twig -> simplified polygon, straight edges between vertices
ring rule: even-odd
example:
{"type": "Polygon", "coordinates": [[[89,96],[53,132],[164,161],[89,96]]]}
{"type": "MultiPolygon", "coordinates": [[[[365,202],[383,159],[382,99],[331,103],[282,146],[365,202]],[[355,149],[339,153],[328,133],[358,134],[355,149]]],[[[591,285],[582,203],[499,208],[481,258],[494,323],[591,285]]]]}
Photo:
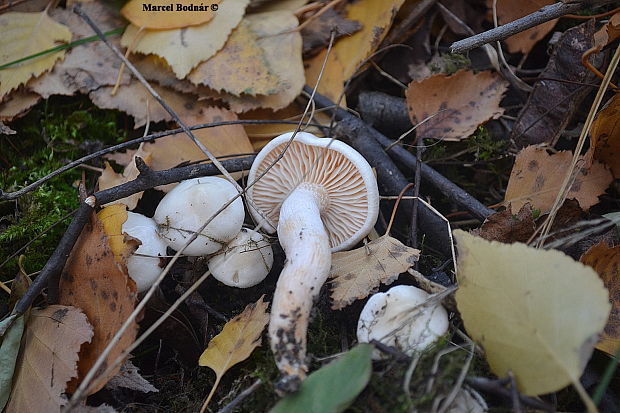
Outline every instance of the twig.
{"type": "MultiPolygon", "coordinates": [[[[574,13],[586,7],[592,7],[592,0],[580,2],[560,2],[546,6],[531,14],[525,16],[521,18],[487,31],[453,43],[450,47],[451,53],[463,53],[491,42],[503,40],[513,35],[524,31],[535,26],[560,17],[564,15],[574,13]]],[[[618,0],[598,0],[594,2],[596,7],[599,7],[618,0]]]]}
{"type": "MultiPolygon", "coordinates": [[[[413,205],[411,218],[410,237],[410,246],[417,249],[418,221],[418,208],[419,204],[418,199],[420,192],[421,173],[422,157],[425,149],[422,141],[418,136],[419,141],[416,147],[416,157],[420,160],[416,165],[414,181],[414,189],[413,196],[416,197],[413,201],[413,205]]],[[[417,269],[417,261],[414,265],[414,269],[417,269]]]]}
{"type": "MultiPolygon", "coordinates": [[[[508,400],[511,400],[511,390],[505,388],[501,380],[493,380],[482,377],[469,377],[464,380],[468,385],[477,390],[487,393],[498,395],[508,400]]],[[[555,412],[555,409],[551,406],[543,402],[519,393],[519,399],[522,404],[536,409],[548,412],[555,412]]]]}
{"type": "Polygon", "coordinates": [[[251,386],[244,390],[238,395],[229,403],[221,409],[218,413],[232,413],[237,406],[253,393],[262,385],[262,379],[257,379],[251,386]]]}

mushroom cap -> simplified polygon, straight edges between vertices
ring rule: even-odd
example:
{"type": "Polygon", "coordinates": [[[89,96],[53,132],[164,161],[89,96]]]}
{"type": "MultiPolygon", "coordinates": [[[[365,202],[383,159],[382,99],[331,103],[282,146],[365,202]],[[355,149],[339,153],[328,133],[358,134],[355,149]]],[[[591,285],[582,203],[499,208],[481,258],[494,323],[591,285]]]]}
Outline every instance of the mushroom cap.
{"type": "MultiPolygon", "coordinates": [[[[281,159],[262,177],[252,186],[248,188],[247,195],[261,212],[271,222],[266,222],[263,218],[253,207],[249,208],[254,218],[269,232],[274,232],[278,222],[281,204],[296,187],[303,183],[320,190],[321,194],[321,219],[329,236],[332,252],[348,249],[356,244],[371,231],[377,218],[379,209],[379,194],[376,179],[371,167],[361,154],[343,142],[326,138],[319,138],[310,133],[298,132],[281,159]]],[[[294,132],[289,132],[274,138],[258,154],[249,172],[248,182],[254,182],[270,165],[274,163],[289,141],[294,132]]]]}
{"type": "MultiPolygon", "coordinates": [[[[208,218],[216,212],[227,202],[238,194],[236,188],[224,179],[216,177],[202,177],[184,181],[168,192],[160,202],[156,210],[153,218],[159,226],[159,233],[169,246],[178,251],[182,248],[190,237],[202,227],[208,218]]],[[[241,197],[237,199],[212,220],[194,241],[190,243],[184,251],[185,255],[196,256],[212,254],[220,249],[239,233],[244,220],[245,213],[241,197]]]]}
{"type": "MultiPolygon", "coordinates": [[[[411,356],[415,351],[421,351],[425,349],[447,332],[449,324],[447,311],[439,304],[416,308],[427,301],[430,295],[425,291],[413,286],[400,285],[390,288],[387,292],[374,294],[367,302],[360,315],[357,328],[357,337],[359,342],[369,342],[373,339],[394,347],[411,356]]],[[[381,354],[376,351],[372,354],[375,360],[381,358],[381,354]]]]}
{"type": "Polygon", "coordinates": [[[247,288],[256,285],[266,278],[272,268],[273,262],[273,251],[268,241],[264,238],[262,234],[250,229],[242,228],[238,235],[232,240],[228,244],[222,251],[211,258],[208,262],[209,269],[214,278],[226,285],[241,288],[247,288]]]}
{"type": "Polygon", "coordinates": [[[142,292],[148,289],[159,275],[164,267],[161,257],[165,256],[167,245],[157,232],[157,223],[152,219],[137,213],[127,212],[127,219],[122,226],[122,231],[139,240],[141,244],[133,254],[127,258],[126,262],[128,274],[136,283],[138,292],[142,292]]]}

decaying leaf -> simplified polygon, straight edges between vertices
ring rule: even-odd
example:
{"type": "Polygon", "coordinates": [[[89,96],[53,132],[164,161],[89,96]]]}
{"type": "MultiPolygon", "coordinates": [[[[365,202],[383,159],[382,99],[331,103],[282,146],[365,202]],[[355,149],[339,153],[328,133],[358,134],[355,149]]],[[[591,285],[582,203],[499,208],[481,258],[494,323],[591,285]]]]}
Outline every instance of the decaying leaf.
{"type": "Polygon", "coordinates": [[[472,231],[472,234],[483,238],[490,241],[496,241],[504,243],[510,243],[517,242],[526,243],[533,234],[536,228],[531,205],[525,204],[519,210],[517,214],[513,214],[510,206],[503,211],[492,214],[485,221],[479,229],[472,231]]]}
{"type": "Polygon", "coordinates": [[[11,121],[21,117],[28,113],[31,108],[41,100],[41,96],[32,92],[22,90],[18,90],[12,94],[10,99],[8,99],[4,102],[0,103],[0,121],[11,121]]]}
{"type": "Polygon", "coordinates": [[[485,240],[457,229],[454,233],[457,242],[459,257],[458,266],[459,288],[456,294],[456,300],[467,331],[484,349],[492,371],[499,377],[507,377],[509,370],[514,374],[519,391],[530,396],[553,392],[571,384],[578,386],[581,374],[606,323],[611,307],[608,293],[599,277],[591,268],[573,260],[559,251],[535,249],[519,243],[509,245],[485,240]]]}
{"type": "Polygon", "coordinates": [[[613,356],[617,353],[620,348],[620,246],[613,247],[609,247],[604,241],[590,248],[581,258],[580,261],[585,264],[591,267],[598,273],[606,287],[609,291],[612,308],[610,316],[605,327],[601,338],[596,347],[600,350],[604,351],[613,356]]]}
{"type": "Polygon", "coordinates": [[[201,62],[213,56],[217,51],[223,47],[232,30],[238,25],[242,18],[249,0],[226,0],[219,7],[218,11],[213,19],[206,23],[181,29],[159,30],[146,29],[141,31],[139,27],[132,24],[128,26],[121,40],[121,44],[125,47],[132,47],[133,51],[145,54],[156,54],[166,60],[178,78],[182,79],[186,77],[189,72],[201,62]]]}
{"type": "Polygon", "coordinates": [[[268,61],[265,56],[255,33],[250,29],[250,25],[247,20],[243,20],[233,31],[229,37],[223,49],[207,60],[199,64],[188,76],[188,80],[195,84],[201,84],[207,86],[216,91],[223,91],[238,96],[243,93],[254,96],[258,94],[265,95],[273,94],[279,91],[283,86],[277,76],[272,73],[271,65],[278,63],[268,61]]]}
{"type": "MultiPolygon", "coordinates": [[[[60,303],[80,308],[86,315],[94,328],[93,341],[81,349],[78,367],[79,377],[69,384],[68,391],[73,391],[81,380],[88,372],[98,357],[134,309],[137,298],[135,282],[128,277],[124,259],[138,247],[138,241],[123,234],[121,229],[128,216],[124,205],[117,204],[105,208],[97,214],[93,214],[89,223],[85,226],[72,251],[63,270],[60,282],[60,303]]],[[[138,326],[134,321],[105,360],[107,365],[117,358],[135,339],[138,326]]],[[[120,365],[104,377],[100,376],[93,381],[92,392],[100,390],[109,379],[118,373],[120,365]]]]}
{"type": "MultiPolygon", "coordinates": [[[[0,64],[5,64],[46,50],[71,40],[71,31],[65,26],[56,22],[44,12],[32,13],[10,12],[0,15],[0,25],[2,33],[0,37],[0,64]]],[[[29,80],[52,68],[56,61],[64,56],[64,51],[60,51],[43,55],[9,67],[0,71],[0,101],[11,91],[29,80]]]]}
{"type": "Polygon", "coordinates": [[[147,29],[174,29],[197,25],[205,23],[211,20],[215,15],[217,10],[213,5],[217,6],[221,0],[211,0],[207,3],[198,3],[192,0],[180,0],[173,3],[166,0],[152,0],[148,3],[145,3],[141,0],[131,0],[125,4],[120,13],[135,26],[147,29]],[[145,4],[148,4],[149,8],[145,10],[145,4]]]}
{"type": "Polygon", "coordinates": [[[371,355],[374,347],[370,344],[362,343],[347,352],[337,359],[309,375],[306,380],[302,383],[299,391],[280,400],[268,413],[323,413],[327,412],[334,413],[342,412],[350,405],[366,386],[372,373],[372,364],[371,355]]]}
{"type": "MultiPolygon", "coordinates": [[[[529,146],[520,151],[516,158],[507,187],[504,202],[511,205],[514,210],[518,210],[527,203],[531,204],[533,208],[546,212],[551,208],[560,189],[573,157],[571,151],[562,151],[549,155],[544,149],[533,146],[529,146]]],[[[578,173],[566,199],[576,198],[584,211],[599,202],[598,196],[602,194],[613,180],[611,174],[602,163],[594,161],[590,167],[577,167],[578,173]]]]}
{"type": "Polygon", "coordinates": [[[77,364],[79,357],[80,347],[85,343],[89,342],[93,336],[93,329],[86,316],[80,309],[68,306],[53,305],[41,310],[39,309],[32,310],[28,323],[24,332],[22,350],[16,368],[13,389],[5,413],[17,413],[22,412],[37,413],[60,412],[60,407],[66,403],[66,399],[63,395],[69,380],[77,375],[77,364]]]}
{"type": "Polygon", "coordinates": [[[620,98],[619,94],[615,94],[606,105],[597,115],[592,125],[590,147],[594,149],[592,153],[594,158],[608,165],[610,168],[615,178],[620,178],[620,98]]]}
{"type": "MultiPolygon", "coordinates": [[[[67,51],[64,59],[56,64],[52,70],[33,80],[28,83],[29,88],[46,98],[52,95],[72,95],[77,92],[86,93],[105,85],[114,85],[117,80],[121,63],[108,46],[99,40],[75,46],[67,51]]],[[[103,2],[93,2],[81,6],[84,12],[92,18],[101,31],[106,32],[123,26],[123,21],[113,9],[103,2]]],[[[80,39],[92,36],[93,32],[92,28],[70,9],[55,8],[50,13],[51,17],[70,28],[74,41],[80,39]]],[[[121,85],[129,83],[130,75],[126,69],[120,80],[121,85]]],[[[118,47],[119,41],[119,36],[111,36],[107,39],[118,47]]]]}
{"type": "Polygon", "coordinates": [[[20,348],[20,345],[24,329],[24,315],[19,316],[15,315],[0,321],[0,330],[4,330],[0,337],[0,411],[3,411],[9,398],[11,391],[16,364],[20,348]]]}
{"type": "Polygon", "coordinates": [[[331,289],[332,309],[338,310],[347,306],[356,300],[364,298],[377,289],[382,283],[388,285],[395,281],[401,273],[405,272],[417,262],[420,251],[406,246],[396,239],[386,234],[362,247],[350,251],[340,252],[332,254],[332,265],[330,274],[332,287],[331,289]]]}
{"type": "MultiPolygon", "coordinates": [[[[150,165],[152,156],[149,151],[144,150],[144,142],[133,155],[131,160],[126,166],[122,173],[118,173],[114,171],[108,162],[105,163],[106,167],[98,179],[99,190],[104,190],[136,179],[139,174],[139,171],[136,165],[135,160],[136,156],[142,158],[146,165],[150,165]]],[[[107,205],[116,204],[125,204],[129,210],[133,210],[137,205],[144,192],[140,192],[113,202],[107,205]]]]}
{"type": "Polygon", "coordinates": [[[120,388],[124,388],[142,392],[144,393],[151,392],[158,392],[159,390],[153,386],[150,382],[140,375],[138,367],[136,367],[129,358],[121,367],[119,373],[108,381],[105,387],[108,389],[113,390],[120,388]]]}
{"type": "Polygon", "coordinates": [[[262,296],[257,302],[247,305],[243,312],[226,323],[222,331],[211,340],[199,359],[199,365],[211,368],[216,374],[216,380],[207,399],[207,404],[214,393],[222,376],[234,365],[248,358],[256,347],[260,346],[262,333],[269,320],[269,313],[267,313],[268,302],[264,302],[262,296]]]}
{"type": "Polygon", "coordinates": [[[316,18],[312,19],[307,26],[302,29],[301,33],[303,40],[303,51],[304,55],[308,56],[325,47],[329,44],[332,30],[336,40],[344,36],[351,36],[362,28],[359,22],[349,20],[343,17],[339,11],[331,8],[316,18]]]}
{"type": "Polygon", "coordinates": [[[446,140],[461,140],[474,133],[477,127],[488,120],[499,117],[504,111],[499,104],[508,85],[500,76],[490,71],[480,72],[476,74],[470,71],[461,70],[453,75],[438,74],[418,82],[414,81],[410,83],[406,91],[406,97],[409,113],[413,124],[420,124],[416,130],[418,137],[446,140]],[[419,123],[428,118],[423,124],[419,123]]]}
{"type": "Polygon", "coordinates": [[[620,12],[618,12],[613,15],[605,25],[594,34],[594,45],[593,47],[595,51],[599,52],[606,46],[615,40],[620,36],[620,12]]]}
{"type": "Polygon", "coordinates": [[[335,45],[333,51],[344,66],[344,78],[348,79],[358,70],[360,65],[376,50],[387,33],[397,12],[405,0],[367,0],[349,4],[346,13],[346,18],[353,21],[359,21],[362,25],[362,29],[351,36],[340,39],[335,45]]]}
{"type": "Polygon", "coordinates": [[[17,133],[16,131],[12,129],[8,126],[4,124],[4,123],[0,121],[0,135],[13,135],[17,133]]]}
{"type": "MultiPolygon", "coordinates": [[[[522,0],[518,1],[508,0],[497,0],[497,16],[499,25],[503,25],[535,12],[543,7],[554,3],[554,0],[522,0]]],[[[558,19],[554,19],[508,37],[505,42],[510,53],[529,53],[536,43],[552,31],[558,19]]],[[[487,0],[487,7],[492,8],[493,0],[487,0]]]]}

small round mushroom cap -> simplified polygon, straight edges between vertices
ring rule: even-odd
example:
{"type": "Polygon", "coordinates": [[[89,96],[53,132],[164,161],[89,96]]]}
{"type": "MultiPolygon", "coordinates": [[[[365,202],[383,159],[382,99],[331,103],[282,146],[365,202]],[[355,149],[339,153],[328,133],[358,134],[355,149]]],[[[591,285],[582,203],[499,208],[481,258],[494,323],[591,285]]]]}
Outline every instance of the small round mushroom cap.
{"type": "MultiPolygon", "coordinates": [[[[192,235],[200,229],[205,222],[227,202],[238,194],[236,188],[226,180],[218,177],[202,177],[183,181],[164,196],[157,208],[153,217],[159,227],[159,233],[169,246],[178,251],[182,248],[192,235]]],[[[212,220],[209,224],[184,251],[184,255],[195,256],[208,255],[216,252],[239,233],[244,219],[245,214],[241,197],[237,199],[212,220]]]]}
{"type": "Polygon", "coordinates": [[[278,222],[281,204],[298,185],[315,190],[321,201],[321,218],[329,237],[332,252],[348,249],[356,244],[371,231],[377,218],[379,209],[379,194],[375,176],[368,162],[355,150],[343,142],[326,138],[319,138],[309,133],[298,132],[281,159],[276,160],[288,143],[293,133],[291,132],[279,136],[270,141],[257,156],[249,172],[248,181],[252,182],[264,173],[267,168],[277,160],[274,166],[252,186],[247,191],[248,196],[256,206],[271,222],[266,222],[256,210],[249,208],[253,216],[268,232],[274,232],[278,222]]]}
{"type": "MultiPolygon", "coordinates": [[[[430,305],[422,305],[429,299],[429,294],[419,288],[412,286],[401,285],[393,287],[386,292],[373,295],[367,302],[360,315],[357,328],[357,337],[359,342],[369,342],[374,339],[387,345],[392,346],[409,355],[425,349],[447,332],[449,324],[447,312],[440,304],[430,305]]],[[[376,350],[373,354],[373,359],[381,359],[381,354],[376,350]]]]}
{"type": "Polygon", "coordinates": [[[268,241],[264,238],[262,234],[250,229],[242,228],[238,235],[225,246],[224,249],[210,259],[208,263],[209,268],[214,278],[226,285],[241,288],[247,288],[256,285],[265,279],[272,267],[273,263],[273,251],[268,241]]]}
{"type": "Polygon", "coordinates": [[[146,291],[150,287],[161,272],[164,266],[165,261],[160,257],[165,257],[167,246],[163,239],[158,235],[157,229],[157,225],[154,220],[140,214],[131,212],[127,212],[127,219],[122,226],[122,231],[139,240],[141,244],[133,254],[127,258],[127,266],[128,274],[136,283],[138,292],[146,291]]]}

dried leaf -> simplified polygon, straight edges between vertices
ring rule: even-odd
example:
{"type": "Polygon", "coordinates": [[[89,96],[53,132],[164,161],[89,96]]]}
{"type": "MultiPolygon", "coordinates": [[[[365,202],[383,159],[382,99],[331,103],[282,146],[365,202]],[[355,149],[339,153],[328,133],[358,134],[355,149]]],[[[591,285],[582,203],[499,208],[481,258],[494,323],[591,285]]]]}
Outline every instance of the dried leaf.
{"type": "Polygon", "coordinates": [[[200,63],[188,76],[188,80],[195,84],[205,85],[216,91],[223,91],[238,96],[243,93],[253,96],[259,94],[263,95],[274,94],[284,87],[277,76],[273,74],[270,64],[261,48],[256,34],[250,29],[250,23],[244,19],[231,34],[222,50],[204,62],[200,63]]]}
{"type": "Polygon", "coordinates": [[[332,8],[314,19],[305,27],[301,31],[303,42],[303,51],[304,55],[316,54],[315,52],[327,46],[330,41],[332,30],[336,40],[344,36],[349,36],[360,30],[362,27],[360,23],[356,21],[352,21],[342,16],[340,12],[332,8]]]}
{"type": "Polygon", "coordinates": [[[140,28],[132,24],[127,27],[120,42],[125,47],[132,47],[132,51],[147,54],[156,54],[166,60],[178,78],[182,79],[186,77],[189,72],[201,62],[211,57],[223,47],[232,30],[238,25],[242,18],[249,0],[227,0],[220,5],[218,11],[212,20],[203,24],[180,29],[162,30],[153,30],[147,29],[140,32],[140,28]]]}
{"type": "Polygon", "coordinates": [[[339,40],[335,45],[333,51],[344,66],[344,78],[348,80],[358,69],[361,64],[376,50],[387,33],[397,12],[405,0],[364,0],[349,4],[346,13],[346,18],[355,21],[359,21],[362,25],[362,29],[351,36],[339,40]]]}
{"type": "MultiPolygon", "coordinates": [[[[2,27],[2,35],[0,39],[0,64],[5,64],[46,50],[71,40],[71,32],[67,27],[56,22],[48,16],[46,12],[33,13],[9,12],[0,15],[0,27],[2,27]]],[[[62,59],[65,51],[61,51],[43,55],[9,67],[0,71],[0,102],[6,94],[29,80],[52,68],[58,59],[62,59]]]]}
{"type": "MultiPolygon", "coordinates": [[[[551,208],[560,189],[565,176],[570,166],[573,155],[570,151],[561,151],[551,155],[541,148],[530,146],[520,151],[516,158],[507,187],[504,202],[511,205],[513,209],[517,210],[527,203],[531,204],[533,208],[546,212],[551,208]]],[[[567,199],[576,198],[584,211],[599,202],[598,196],[602,194],[613,180],[612,176],[603,164],[595,161],[589,168],[581,167],[568,194],[567,199]]]]}
{"type": "Polygon", "coordinates": [[[24,315],[19,316],[12,316],[0,321],[0,330],[4,331],[0,338],[0,411],[3,411],[9,398],[11,391],[15,369],[20,347],[20,345],[24,329],[24,315]]]}
{"type": "Polygon", "coordinates": [[[108,381],[105,387],[110,390],[114,390],[120,388],[124,388],[142,392],[144,393],[151,392],[156,392],[160,391],[156,388],[148,381],[140,375],[138,367],[137,367],[128,359],[121,367],[119,373],[108,381]]]}
{"type": "Polygon", "coordinates": [[[90,341],[93,336],[93,329],[84,313],[79,308],[56,305],[52,305],[42,310],[38,309],[32,310],[28,323],[24,332],[22,351],[17,363],[13,389],[5,413],[17,413],[21,412],[38,413],[60,412],[60,407],[66,403],[66,399],[63,395],[69,380],[77,375],[78,354],[82,345],[90,341]]]}
{"type": "MultiPolygon", "coordinates": [[[[82,348],[78,369],[79,375],[77,380],[73,380],[69,386],[69,391],[73,390],[90,369],[98,357],[134,309],[137,298],[136,285],[128,276],[124,260],[138,247],[138,242],[120,231],[127,217],[124,205],[118,204],[105,208],[91,218],[90,223],[85,226],[70,255],[61,276],[59,302],[66,305],[71,305],[82,309],[94,327],[94,336],[92,342],[82,348]]],[[[107,366],[120,355],[135,339],[138,326],[134,321],[117,343],[106,359],[107,366]]],[[[105,376],[96,377],[93,383],[93,393],[102,388],[109,379],[118,373],[120,365],[105,376]]]]}
{"type": "Polygon", "coordinates": [[[27,114],[31,108],[41,100],[41,96],[35,93],[22,90],[18,90],[11,95],[10,99],[4,102],[0,103],[0,121],[11,121],[21,117],[27,114]]]}
{"type": "Polygon", "coordinates": [[[417,262],[420,251],[406,246],[396,239],[386,234],[362,247],[350,251],[340,252],[332,254],[332,265],[330,274],[332,287],[331,291],[332,309],[337,310],[344,308],[356,300],[364,298],[377,289],[381,283],[388,285],[395,281],[401,273],[405,272],[417,262]]]}
{"type": "MultiPolygon", "coordinates": [[[[507,0],[497,0],[497,16],[499,25],[503,25],[535,12],[545,6],[555,3],[555,0],[523,0],[519,1],[507,0]]],[[[529,53],[534,46],[543,38],[552,31],[558,19],[554,19],[508,37],[505,41],[509,52],[514,53],[529,53]]],[[[487,6],[492,10],[493,0],[487,0],[487,6]]]]}
{"type": "Polygon", "coordinates": [[[8,126],[4,124],[4,123],[0,121],[0,135],[13,135],[17,133],[16,131],[12,129],[8,126]]]}
{"type": "Polygon", "coordinates": [[[580,386],[579,379],[610,313],[609,295],[598,275],[590,268],[573,260],[559,251],[535,249],[519,243],[509,245],[485,240],[458,230],[454,231],[459,253],[458,269],[459,283],[456,300],[467,331],[483,347],[492,371],[499,377],[507,377],[509,370],[514,374],[519,391],[531,396],[553,392],[569,384],[580,386]]]}
{"type": "Polygon", "coordinates": [[[211,0],[206,5],[192,0],[180,0],[173,3],[166,0],[152,0],[148,3],[145,3],[141,0],[131,0],[125,4],[120,13],[135,26],[147,29],[174,29],[197,25],[205,23],[213,19],[216,14],[220,0],[211,0]],[[150,9],[145,10],[145,5],[148,5],[150,9]],[[198,11],[192,9],[198,7],[198,11]],[[189,10],[188,6],[193,8],[189,10]]]}
{"type": "Polygon", "coordinates": [[[472,234],[483,238],[490,241],[496,241],[504,243],[508,243],[519,242],[526,243],[534,233],[536,226],[533,218],[532,207],[528,204],[524,204],[515,216],[510,206],[503,211],[494,213],[488,217],[479,229],[472,231],[472,234]]]}
{"type": "MultiPolygon", "coordinates": [[[[333,102],[339,102],[341,105],[346,106],[346,98],[344,94],[344,68],[342,64],[335,53],[330,53],[327,59],[322,77],[317,89],[317,92],[327,97],[333,102]]],[[[327,51],[323,50],[317,56],[305,61],[305,76],[307,84],[313,88],[316,84],[322,67],[326,57],[327,51]]]]}
{"type": "Polygon", "coordinates": [[[593,150],[592,154],[594,158],[608,165],[610,168],[615,178],[620,178],[620,96],[616,93],[606,105],[597,115],[592,125],[590,134],[591,138],[590,146],[593,150]]]}
{"type": "Polygon", "coordinates": [[[410,83],[406,91],[406,97],[409,113],[413,124],[419,123],[430,117],[416,129],[417,137],[447,140],[461,140],[474,133],[478,126],[488,120],[499,117],[504,111],[499,104],[508,85],[500,76],[490,71],[475,73],[469,71],[462,70],[452,75],[438,74],[418,82],[414,81],[410,83]]]}
{"type": "MultiPolygon", "coordinates": [[[[29,88],[46,98],[52,95],[73,95],[77,92],[86,93],[105,85],[114,85],[117,80],[121,63],[108,46],[100,41],[94,41],[73,47],[67,51],[64,60],[56,64],[52,70],[33,80],[28,83],[29,88]]],[[[82,10],[91,17],[99,28],[104,32],[123,26],[123,21],[114,10],[101,1],[82,5],[82,10]]],[[[70,9],[55,8],[49,14],[57,21],[69,27],[73,33],[73,41],[92,36],[93,32],[91,27],[70,9]]],[[[130,75],[126,69],[121,77],[121,84],[129,83],[130,75]]],[[[118,47],[119,43],[119,36],[112,36],[107,39],[118,47]]]]}
{"type": "Polygon", "coordinates": [[[604,351],[613,356],[617,353],[620,348],[620,246],[613,247],[609,247],[604,241],[593,246],[581,257],[580,261],[585,264],[593,268],[599,275],[605,286],[609,291],[612,308],[611,313],[599,342],[596,346],[597,349],[604,351]]]}
{"type": "Polygon", "coordinates": [[[599,52],[606,46],[615,40],[620,36],[620,12],[618,12],[613,15],[605,25],[594,34],[594,49],[599,52]]]}

